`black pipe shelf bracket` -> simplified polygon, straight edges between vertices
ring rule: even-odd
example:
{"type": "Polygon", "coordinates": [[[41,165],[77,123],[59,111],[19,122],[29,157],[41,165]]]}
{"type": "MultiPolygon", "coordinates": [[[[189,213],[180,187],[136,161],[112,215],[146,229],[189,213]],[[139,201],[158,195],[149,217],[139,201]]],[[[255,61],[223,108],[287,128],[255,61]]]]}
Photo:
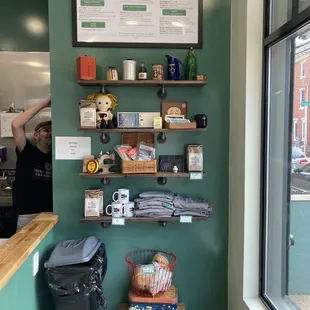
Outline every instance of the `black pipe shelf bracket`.
{"type": "Polygon", "coordinates": [[[111,138],[110,139],[110,134],[106,132],[102,132],[100,136],[100,140],[102,144],[108,144],[110,142],[111,138]]]}
{"type": "Polygon", "coordinates": [[[108,221],[106,222],[101,222],[100,224],[103,229],[105,229],[109,228],[112,224],[109,220],[109,223],[108,221]]]}
{"type": "Polygon", "coordinates": [[[110,178],[104,177],[106,178],[102,178],[101,180],[101,184],[105,186],[110,185],[111,181],[110,178]]]}
{"type": "Polygon", "coordinates": [[[157,97],[160,99],[165,99],[167,95],[167,91],[166,90],[165,85],[160,85],[160,88],[157,92],[157,97]]]}
{"type": "Polygon", "coordinates": [[[166,142],[167,138],[165,132],[160,132],[159,134],[158,132],[157,138],[157,142],[161,144],[164,144],[166,142]]]}

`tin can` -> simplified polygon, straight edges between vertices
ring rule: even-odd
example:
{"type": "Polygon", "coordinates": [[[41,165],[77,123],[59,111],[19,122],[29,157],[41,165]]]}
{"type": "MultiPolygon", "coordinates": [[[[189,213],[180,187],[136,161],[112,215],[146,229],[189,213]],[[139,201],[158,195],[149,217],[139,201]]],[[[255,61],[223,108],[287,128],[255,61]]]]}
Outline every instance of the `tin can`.
{"type": "Polygon", "coordinates": [[[164,69],[163,64],[152,64],[152,79],[155,80],[163,80],[164,78],[164,69]]]}
{"type": "Polygon", "coordinates": [[[128,59],[123,61],[123,80],[135,80],[136,78],[136,61],[135,61],[131,59],[128,59]]]}

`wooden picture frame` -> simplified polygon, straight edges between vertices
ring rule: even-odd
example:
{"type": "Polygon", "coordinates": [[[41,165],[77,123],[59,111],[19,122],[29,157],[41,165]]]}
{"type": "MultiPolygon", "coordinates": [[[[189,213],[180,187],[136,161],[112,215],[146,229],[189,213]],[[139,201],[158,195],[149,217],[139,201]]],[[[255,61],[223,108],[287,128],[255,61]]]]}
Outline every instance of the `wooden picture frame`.
{"type": "MultiPolygon", "coordinates": [[[[125,36],[124,34],[114,35],[109,34],[105,36],[104,31],[96,36],[100,37],[100,41],[92,38],[82,40],[80,37],[87,36],[87,33],[95,33],[96,29],[102,29],[106,28],[108,23],[103,20],[99,21],[95,21],[92,17],[87,20],[81,20],[79,25],[78,13],[80,14],[77,3],[89,3],[87,4],[80,5],[90,8],[83,11],[83,18],[92,12],[93,9],[95,16],[100,16],[97,10],[92,8],[94,7],[104,6],[105,0],[72,0],[72,43],[73,47],[118,47],[137,48],[142,47],[165,48],[187,48],[192,47],[196,49],[201,49],[203,45],[203,0],[192,0],[197,8],[197,12],[190,12],[197,15],[198,20],[195,26],[198,27],[193,32],[197,39],[184,42],[185,38],[181,35],[175,34],[175,42],[171,41],[173,35],[169,35],[170,40],[168,40],[168,34],[165,43],[162,37],[166,34],[162,34],[160,28],[158,31],[158,37],[151,40],[149,36],[145,36],[145,33],[141,33],[140,37],[133,34],[125,36]],[[115,37],[120,38],[120,40],[116,41],[115,37]],[[80,35],[80,31],[82,34],[84,30],[84,35],[80,35]],[[128,37],[128,39],[122,39],[128,37]]],[[[177,29],[182,28],[182,22],[181,24],[178,20],[182,21],[182,16],[186,16],[188,10],[184,9],[170,10],[172,9],[161,9],[163,16],[166,15],[169,19],[169,15],[173,15],[176,19],[174,27],[177,29]],[[164,11],[168,12],[165,14],[164,11]]],[[[115,3],[114,7],[119,7],[117,2],[120,0],[114,0],[115,3]]],[[[111,17],[109,22],[113,23],[117,17],[114,17],[114,21],[111,17]]],[[[146,5],[131,5],[132,6],[147,7],[146,5]]],[[[193,27],[189,23],[183,27],[193,27]]],[[[128,5],[123,5],[123,13],[125,10],[124,6],[130,6],[128,5]]],[[[192,35],[188,32],[188,38],[192,35]]],[[[127,25],[125,29],[129,29],[127,25]]],[[[132,9],[129,7],[128,11],[132,9]]],[[[113,12],[116,14],[119,12],[113,12]]]]}

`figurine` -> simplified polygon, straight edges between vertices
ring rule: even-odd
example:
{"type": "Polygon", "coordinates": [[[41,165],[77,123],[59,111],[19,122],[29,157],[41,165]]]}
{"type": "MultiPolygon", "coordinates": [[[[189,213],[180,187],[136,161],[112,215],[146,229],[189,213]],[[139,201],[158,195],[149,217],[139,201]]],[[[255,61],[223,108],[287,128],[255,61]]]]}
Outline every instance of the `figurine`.
{"type": "Polygon", "coordinates": [[[98,167],[102,169],[102,173],[105,174],[114,173],[109,170],[112,166],[115,166],[115,153],[111,153],[107,152],[103,154],[102,151],[101,151],[97,159],[99,165],[100,166],[98,167]],[[108,159],[112,160],[112,163],[105,163],[105,160],[110,160],[108,159]]]}
{"type": "Polygon", "coordinates": [[[116,128],[117,126],[117,121],[111,111],[114,111],[117,105],[118,98],[113,94],[111,93],[106,94],[102,93],[93,93],[88,96],[89,101],[90,100],[96,100],[97,111],[96,116],[97,114],[97,118],[96,125],[97,123],[97,128],[116,128]]]}

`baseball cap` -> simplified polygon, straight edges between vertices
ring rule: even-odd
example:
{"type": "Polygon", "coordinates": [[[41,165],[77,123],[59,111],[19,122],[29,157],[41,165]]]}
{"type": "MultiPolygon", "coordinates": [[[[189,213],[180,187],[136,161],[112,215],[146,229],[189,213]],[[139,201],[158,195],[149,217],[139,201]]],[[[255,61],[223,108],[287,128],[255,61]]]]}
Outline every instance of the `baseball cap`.
{"type": "Polygon", "coordinates": [[[45,122],[40,122],[35,128],[35,132],[36,132],[42,129],[47,127],[51,127],[51,121],[43,121],[45,122]]]}

